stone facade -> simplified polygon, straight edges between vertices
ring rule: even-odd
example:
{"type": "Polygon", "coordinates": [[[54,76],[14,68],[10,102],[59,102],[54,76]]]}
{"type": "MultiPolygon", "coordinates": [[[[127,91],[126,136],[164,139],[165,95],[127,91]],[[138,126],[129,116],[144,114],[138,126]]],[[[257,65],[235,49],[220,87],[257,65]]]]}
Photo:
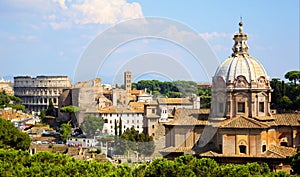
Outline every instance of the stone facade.
{"type": "Polygon", "coordinates": [[[69,118],[69,113],[63,113],[59,111],[58,116],[64,118],[73,120],[74,125],[79,126],[83,121],[84,117],[88,114],[97,114],[99,109],[105,108],[111,106],[112,102],[103,95],[103,88],[101,84],[101,80],[100,78],[96,78],[91,80],[79,82],[73,85],[73,87],[64,91],[59,98],[59,105],[60,109],[62,107],[71,105],[76,106],[80,108],[80,112],[73,114],[69,118]]]}
{"type": "Polygon", "coordinates": [[[7,81],[2,78],[0,81],[0,92],[4,91],[9,95],[14,95],[13,87],[13,83],[12,85],[11,81],[7,81]]]}
{"type": "Polygon", "coordinates": [[[285,162],[286,157],[290,156],[296,152],[296,148],[300,142],[300,114],[271,114],[270,105],[272,88],[270,86],[270,81],[262,65],[248,53],[247,36],[242,29],[243,24],[240,23],[239,32],[234,35],[234,39],[233,54],[227,59],[220,64],[213,78],[212,87],[212,105],[209,114],[204,114],[202,109],[189,110],[185,109],[176,109],[174,120],[164,124],[166,131],[166,148],[160,152],[166,157],[172,157],[188,153],[196,154],[203,157],[210,157],[219,159],[223,157],[236,162],[241,162],[245,159],[253,158],[260,159],[261,161],[278,163],[285,162]]]}
{"type": "Polygon", "coordinates": [[[47,108],[51,100],[55,108],[58,108],[58,98],[63,91],[67,89],[71,88],[71,82],[67,76],[38,76],[35,78],[28,76],[18,76],[14,78],[14,88],[15,96],[22,98],[22,104],[25,104],[27,110],[32,111],[40,111],[47,108]]]}
{"type": "Polygon", "coordinates": [[[146,133],[150,136],[157,138],[164,135],[164,127],[159,125],[165,122],[172,121],[174,116],[175,110],[175,109],[179,108],[183,108],[192,109],[193,107],[193,103],[187,98],[157,98],[159,99],[149,102],[145,103],[144,114],[144,124],[143,122],[144,128],[144,133],[146,133]]]}

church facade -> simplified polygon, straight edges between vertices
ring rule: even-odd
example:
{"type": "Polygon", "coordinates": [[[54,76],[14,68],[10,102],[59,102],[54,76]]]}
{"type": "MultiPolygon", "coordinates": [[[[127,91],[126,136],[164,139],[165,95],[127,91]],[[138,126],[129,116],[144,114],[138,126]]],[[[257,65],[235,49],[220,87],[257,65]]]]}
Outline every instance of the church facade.
{"type": "Polygon", "coordinates": [[[243,25],[241,21],[239,24],[239,31],[233,36],[234,43],[232,55],[221,63],[217,69],[212,81],[212,102],[209,115],[202,110],[196,109],[192,110],[184,109],[177,109],[175,113],[174,121],[170,122],[164,124],[166,132],[166,148],[160,152],[166,157],[169,158],[184,154],[193,154],[204,157],[209,157],[228,160],[233,159],[237,162],[247,158],[248,162],[254,159],[263,161],[273,159],[277,163],[296,153],[296,148],[300,142],[300,114],[277,114],[270,109],[271,95],[272,89],[270,86],[270,80],[262,64],[256,59],[249,55],[247,42],[248,36],[243,31],[243,25]]]}

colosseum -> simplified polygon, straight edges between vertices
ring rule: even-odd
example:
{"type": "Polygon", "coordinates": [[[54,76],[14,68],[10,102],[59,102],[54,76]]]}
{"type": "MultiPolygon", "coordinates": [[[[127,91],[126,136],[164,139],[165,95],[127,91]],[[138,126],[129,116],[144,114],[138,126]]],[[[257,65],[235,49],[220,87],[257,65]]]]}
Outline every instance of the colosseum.
{"type": "Polygon", "coordinates": [[[51,100],[55,108],[59,107],[58,106],[58,98],[64,89],[68,89],[71,88],[71,84],[70,80],[68,76],[37,76],[35,79],[30,76],[18,76],[14,78],[14,88],[15,96],[21,97],[23,103],[26,107],[27,110],[32,111],[40,111],[47,108],[51,100]]]}

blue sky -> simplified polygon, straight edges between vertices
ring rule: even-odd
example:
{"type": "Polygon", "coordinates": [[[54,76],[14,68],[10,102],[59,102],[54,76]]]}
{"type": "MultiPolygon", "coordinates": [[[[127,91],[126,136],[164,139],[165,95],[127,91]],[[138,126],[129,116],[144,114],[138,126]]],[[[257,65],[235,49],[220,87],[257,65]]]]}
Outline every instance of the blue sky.
{"type": "MultiPolygon", "coordinates": [[[[83,54],[96,37],[120,22],[136,18],[149,17],[160,17],[176,21],[187,26],[206,39],[220,63],[231,54],[232,40],[233,35],[238,29],[239,16],[243,16],[244,30],[249,36],[248,44],[250,48],[249,53],[263,64],[268,74],[272,78],[277,77],[282,78],[288,70],[300,70],[299,45],[299,0],[282,1],[266,0],[240,1],[236,0],[218,1],[174,1],[166,0],[162,1],[154,0],[149,1],[101,0],[0,0],[0,7],[0,77],[22,75],[68,75],[72,79],[83,54]]],[[[113,77],[121,77],[122,69],[130,69],[130,59],[120,63],[120,59],[126,59],[138,56],[136,60],[144,60],[140,56],[145,56],[144,61],[152,60],[145,54],[155,52],[155,58],[160,53],[163,58],[158,61],[167,61],[171,58],[185,58],[178,63],[188,70],[198,70],[190,61],[188,54],[184,51],[176,50],[173,44],[152,39],[147,40],[141,39],[119,47],[108,58],[106,62],[118,67],[112,67],[108,64],[105,69],[101,69],[94,75],[103,78],[103,82],[119,82],[113,77]]],[[[201,77],[195,81],[210,81],[210,77],[201,77]]],[[[183,79],[173,76],[169,80],[183,79]]],[[[175,73],[180,71],[176,68],[172,68],[175,73]]],[[[135,78],[141,79],[140,75],[135,78]]]]}

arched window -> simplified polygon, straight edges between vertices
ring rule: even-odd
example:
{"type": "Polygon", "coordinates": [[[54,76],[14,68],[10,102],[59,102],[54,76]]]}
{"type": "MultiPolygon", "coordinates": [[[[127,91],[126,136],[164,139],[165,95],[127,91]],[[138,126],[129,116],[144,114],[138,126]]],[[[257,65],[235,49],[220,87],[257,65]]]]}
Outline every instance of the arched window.
{"type": "Polygon", "coordinates": [[[281,142],[280,145],[282,146],[286,146],[287,148],[288,144],[287,142],[281,142]]]}
{"type": "Polygon", "coordinates": [[[262,152],[265,152],[266,150],[266,145],[262,145],[262,152]]]}
{"type": "Polygon", "coordinates": [[[239,145],[239,149],[240,153],[245,154],[246,154],[246,146],[244,145],[239,145]]]}

